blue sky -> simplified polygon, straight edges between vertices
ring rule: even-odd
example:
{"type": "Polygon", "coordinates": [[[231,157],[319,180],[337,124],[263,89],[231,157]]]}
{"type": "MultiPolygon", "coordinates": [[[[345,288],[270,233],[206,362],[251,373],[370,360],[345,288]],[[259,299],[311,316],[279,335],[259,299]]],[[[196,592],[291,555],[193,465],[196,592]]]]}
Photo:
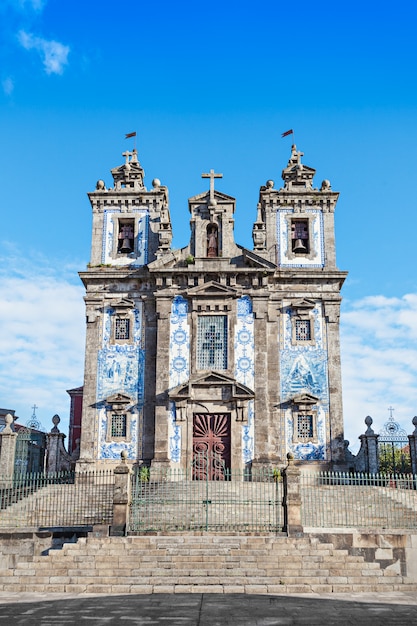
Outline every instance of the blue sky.
{"type": "Polygon", "coordinates": [[[122,163],[121,151],[133,145],[124,139],[125,133],[137,131],[139,158],[145,169],[147,186],[155,176],[169,187],[175,247],[184,246],[188,239],[188,198],[208,187],[200,173],[212,168],[224,175],[217,188],[237,198],[236,241],[249,247],[259,188],[270,177],[278,184],[290,152],[291,136],[281,140],[281,133],[292,127],[305,163],[317,169],[316,186],[326,177],[341,194],[336,213],[337,266],[350,274],[343,290],[342,333],[346,436],[353,442],[364,431],[363,418],[371,413],[377,430],[387,420],[389,404],[395,407],[394,417],[411,433],[411,419],[417,412],[417,297],[415,247],[416,215],[415,180],[417,133],[417,98],[415,29],[417,5],[408,0],[399,4],[368,2],[254,2],[152,2],[117,3],[97,0],[3,0],[0,6],[1,245],[0,250],[0,406],[15,409],[23,423],[30,417],[32,403],[38,404],[38,417],[49,430],[53,413],[60,413],[65,431],[69,405],[65,390],[82,384],[84,328],[83,292],[76,272],[85,268],[90,256],[91,212],[86,194],[100,177],[110,184],[110,168],[122,163]]]}

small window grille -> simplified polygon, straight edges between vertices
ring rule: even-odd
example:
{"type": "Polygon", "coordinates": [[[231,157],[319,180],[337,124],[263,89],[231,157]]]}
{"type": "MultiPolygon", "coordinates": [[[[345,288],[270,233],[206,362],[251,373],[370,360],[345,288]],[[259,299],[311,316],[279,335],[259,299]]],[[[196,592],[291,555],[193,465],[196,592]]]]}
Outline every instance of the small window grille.
{"type": "Polygon", "coordinates": [[[309,439],[313,437],[313,415],[298,415],[298,439],[309,439]]]}
{"type": "Polygon", "coordinates": [[[311,341],[311,329],[310,320],[296,320],[295,325],[295,329],[296,341],[311,341]]]}
{"type": "Polygon", "coordinates": [[[129,340],[130,336],[130,320],[126,318],[116,318],[115,323],[115,340],[129,340]]]}
{"type": "Polygon", "coordinates": [[[218,315],[216,316],[198,316],[198,323],[197,354],[197,369],[204,370],[227,370],[227,316],[218,315]]]}
{"type": "Polygon", "coordinates": [[[126,426],[127,420],[125,414],[119,415],[121,414],[112,414],[111,432],[111,436],[114,438],[126,437],[126,426]]]}

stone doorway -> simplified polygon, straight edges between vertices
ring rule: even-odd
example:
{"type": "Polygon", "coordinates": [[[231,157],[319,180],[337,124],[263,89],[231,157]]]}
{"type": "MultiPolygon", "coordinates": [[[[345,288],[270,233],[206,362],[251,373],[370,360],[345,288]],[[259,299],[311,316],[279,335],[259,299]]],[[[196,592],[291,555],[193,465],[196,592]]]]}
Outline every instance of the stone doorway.
{"type": "Polygon", "coordinates": [[[194,414],[193,425],[193,480],[225,480],[231,467],[231,417],[230,413],[204,413],[202,414],[194,414]]]}

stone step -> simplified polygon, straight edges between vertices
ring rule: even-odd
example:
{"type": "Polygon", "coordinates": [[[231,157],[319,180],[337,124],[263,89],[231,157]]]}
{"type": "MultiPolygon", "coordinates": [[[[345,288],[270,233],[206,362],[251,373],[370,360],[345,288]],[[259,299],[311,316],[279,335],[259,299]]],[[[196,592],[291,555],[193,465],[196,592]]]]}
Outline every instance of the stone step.
{"type": "MultiPolygon", "coordinates": [[[[61,550],[44,555],[31,555],[12,566],[0,565],[0,591],[48,591],[102,593],[141,593],[216,592],[265,593],[288,593],[384,591],[392,591],[405,585],[417,590],[417,585],[402,576],[401,569],[395,560],[369,561],[361,554],[352,554],[349,548],[337,548],[323,537],[285,538],[268,535],[263,537],[243,536],[224,537],[212,536],[173,536],[80,538],[77,544],[64,544],[61,550]]],[[[388,557],[392,552],[387,548],[381,556],[388,557]]]]}

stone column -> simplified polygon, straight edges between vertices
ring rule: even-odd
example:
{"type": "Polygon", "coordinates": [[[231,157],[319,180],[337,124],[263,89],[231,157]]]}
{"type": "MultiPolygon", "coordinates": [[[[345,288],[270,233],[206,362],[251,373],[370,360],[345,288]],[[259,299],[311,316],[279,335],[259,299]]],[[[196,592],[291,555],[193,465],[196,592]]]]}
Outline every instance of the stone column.
{"type": "Polygon", "coordinates": [[[375,434],[371,426],[373,422],[372,417],[368,416],[365,419],[365,424],[367,425],[367,429],[365,433],[359,437],[361,444],[360,453],[363,449],[364,457],[364,472],[371,474],[376,474],[379,470],[378,447],[378,441],[379,435],[375,434]]]}
{"type": "Polygon", "coordinates": [[[412,422],[415,428],[413,434],[408,436],[409,441],[410,453],[412,473],[413,475],[417,475],[417,416],[414,416],[412,422]]]}
{"type": "Polygon", "coordinates": [[[86,349],[84,375],[82,419],[82,425],[80,445],[80,457],[77,463],[77,469],[88,470],[97,459],[98,441],[98,422],[96,405],[97,401],[97,358],[99,347],[99,341],[100,327],[102,319],[102,313],[104,306],[104,301],[89,294],[85,297],[86,305],[86,349]]]}
{"type": "Polygon", "coordinates": [[[287,455],[288,463],[287,467],[282,471],[283,479],[283,499],[282,503],[284,511],[284,524],[283,531],[290,536],[298,536],[303,534],[303,528],[301,522],[301,503],[300,480],[300,471],[294,464],[294,456],[289,452],[287,455]]]}
{"type": "MultiPolygon", "coordinates": [[[[277,338],[270,335],[270,320],[268,314],[268,298],[263,296],[253,298],[255,352],[255,382],[254,386],[255,396],[254,408],[255,416],[255,434],[253,467],[261,467],[265,464],[269,465],[277,463],[277,452],[276,445],[271,445],[271,437],[276,441],[275,433],[276,425],[272,423],[271,414],[271,404],[278,401],[274,395],[274,390],[278,389],[277,370],[277,361],[270,372],[269,359],[272,350],[276,361],[278,351],[277,338]],[[275,383],[272,392],[272,399],[269,391],[270,378],[275,383]]],[[[272,320],[274,329],[276,329],[276,314],[272,320]]]]}
{"type": "Polygon", "coordinates": [[[329,420],[330,451],[332,468],[337,470],[337,464],[344,464],[344,434],[341,373],[340,342],[339,322],[340,314],[340,299],[336,302],[325,302],[324,306],[324,310],[327,326],[328,371],[329,393],[329,407],[330,405],[329,420]]]}
{"type": "Polygon", "coordinates": [[[131,502],[131,471],[126,462],[127,456],[127,451],[121,451],[121,464],[114,469],[114,476],[115,482],[114,486],[113,509],[113,521],[110,530],[110,535],[115,536],[124,536],[126,532],[126,528],[129,520],[129,510],[131,502]]]}
{"type": "Polygon", "coordinates": [[[13,478],[14,472],[15,454],[17,437],[17,433],[13,432],[10,425],[13,423],[13,418],[11,414],[7,414],[5,417],[5,422],[6,424],[2,432],[0,432],[0,439],[1,443],[0,450],[0,484],[7,486],[8,482],[13,478]]]}
{"type": "Polygon", "coordinates": [[[66,436],[65,434],[60,432],[57,425],[60,423],[60,419],[58,415],[56,415],[51,419],[54,425],[51,431],[47,436],[47,460],[46,467],[47,473],[54,473],[63,471],[67,471],[71,469],[72,458],[65,449],[64,441],[66,436]]]}
{"type": "Polygon", "coordinates": [[[154,451],[154,457],[152,461],[152,467],[167,467],[169,463],[168,453],[169,451],[169,435],[168,428],[169,406],[168,390],[169,388],[169,346],[170,326],[171,298],[158,297],[156,302],[157,310],[157,348],[155,398],[155,428],[154,451]]]}

